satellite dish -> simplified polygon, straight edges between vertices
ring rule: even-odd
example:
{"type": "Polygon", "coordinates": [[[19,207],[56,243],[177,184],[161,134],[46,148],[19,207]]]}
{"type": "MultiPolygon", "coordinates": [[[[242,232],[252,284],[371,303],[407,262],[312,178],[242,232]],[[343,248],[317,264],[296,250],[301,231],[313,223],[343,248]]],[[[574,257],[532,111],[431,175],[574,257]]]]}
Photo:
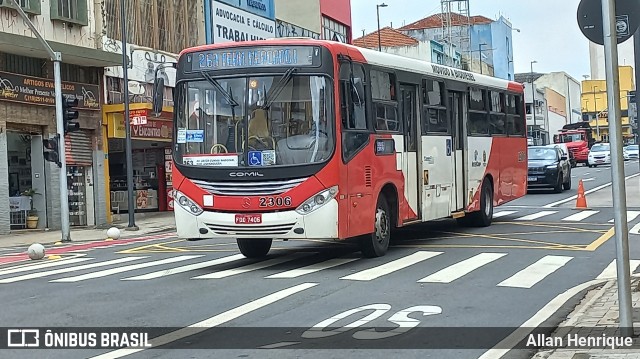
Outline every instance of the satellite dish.
{"type": "Polygon", "coordinates": [[[142,95],[146,92],[144,86],[140,83],[136,81],[129,81],[128,85],[128,89],[129,93],[136,95],[142,95]]]}

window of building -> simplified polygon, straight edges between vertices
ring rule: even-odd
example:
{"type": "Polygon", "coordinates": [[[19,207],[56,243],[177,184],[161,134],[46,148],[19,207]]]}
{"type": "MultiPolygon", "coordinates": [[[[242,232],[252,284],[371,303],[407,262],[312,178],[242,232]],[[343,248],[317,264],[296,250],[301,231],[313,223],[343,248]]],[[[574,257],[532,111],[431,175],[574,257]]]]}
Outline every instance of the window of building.
{"type": "Polygon", "coordinates": [[[422,80],[423,109],[422,134],[446,134],[450,133],[450,127],[448,117],[446,111],[446,106],[444,98],[444,86],[442,82],[431,80],[422,80]]]}
{"type": "Polygon", "coordinates": [[[84,26],[88,25],[88,15],[87,0],[50,0],[51,15],[51,19],[63,21],[78,24],[84,26]]]}
{"type": "Polygon", "coordinates": [[[346,43],[349,38],[349,28],[345,25],[334,20],[330,18],[323,16],[322,21],[322,25],[323,39],[326,40],[338,41],[346,43]]]}
{"type": "MultiPolygon", "coordinates": [[[[17,2],[27,14],[36,14],[38,15],[41,14],[41,9],[40,0],[17,0],[17,2]]],[[[0,7],[6,7],[13,8],[13,4],[11,0],[0,0],[0,7]]]]}

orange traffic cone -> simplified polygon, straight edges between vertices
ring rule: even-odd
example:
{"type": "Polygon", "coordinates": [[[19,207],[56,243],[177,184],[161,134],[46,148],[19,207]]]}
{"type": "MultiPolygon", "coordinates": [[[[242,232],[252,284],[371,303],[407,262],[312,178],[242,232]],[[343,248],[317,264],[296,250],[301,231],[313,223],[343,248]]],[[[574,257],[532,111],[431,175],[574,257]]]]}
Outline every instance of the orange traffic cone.
{"type": "Polygon", "coordinates": [[[582,179],[579,182],[577,199],[575,209],[588,209],[587,205],[584,188],[582,179]]]}

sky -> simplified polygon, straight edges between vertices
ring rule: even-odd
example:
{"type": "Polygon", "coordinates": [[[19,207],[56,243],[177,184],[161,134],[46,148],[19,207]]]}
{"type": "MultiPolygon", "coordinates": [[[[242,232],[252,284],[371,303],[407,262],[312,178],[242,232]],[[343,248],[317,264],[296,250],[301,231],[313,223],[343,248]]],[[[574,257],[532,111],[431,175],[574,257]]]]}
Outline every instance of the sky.
{"type": "MultiPolygon", "coordinates": [[[[513,28],[520,29],[521,32],[513,31],[514,68],[516,73],[530,72],[531,61],[537,61],[533,66],[533,72],[548,72],[565,71],[578,81],[584,80],[583,75],[590,75],[589,52],[589,42],[580,31],[577,22],[577,10],[580,0],[469,0],[470,15],[481,15],[496,20],[501,15],[511,22],[513,28]]],[[[441,12],[440,0],[383,0],[389,6],[380,9],[380,24],[381,28],[392,24],[395,29],[428,16],[441,12]]],[[[351,0],[352,12],[352,30],[354,39],[362,36],[362,29],[367,33],[377,31],[376,4],[382,4],[382,0],[351,0]]]]}

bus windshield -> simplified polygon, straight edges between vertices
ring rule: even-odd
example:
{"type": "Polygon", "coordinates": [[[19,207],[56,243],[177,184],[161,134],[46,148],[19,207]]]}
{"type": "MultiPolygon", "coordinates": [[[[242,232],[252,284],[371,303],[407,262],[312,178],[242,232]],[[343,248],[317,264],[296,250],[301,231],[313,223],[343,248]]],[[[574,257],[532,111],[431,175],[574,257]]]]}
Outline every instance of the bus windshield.
{"type": "Polygon", "coordinates": [[[325,76],[294,75],[289,70],[285,75],[225,78],[214,79],[204,74],[205,80],[183,82],[176,117],[176,161],[185,165],[215,167],[234,167],[295,166],[323,162],[330,158],[334,150],[335,136],[334,123],[331,119],[332,98],[331,81],[325,76]]]}

